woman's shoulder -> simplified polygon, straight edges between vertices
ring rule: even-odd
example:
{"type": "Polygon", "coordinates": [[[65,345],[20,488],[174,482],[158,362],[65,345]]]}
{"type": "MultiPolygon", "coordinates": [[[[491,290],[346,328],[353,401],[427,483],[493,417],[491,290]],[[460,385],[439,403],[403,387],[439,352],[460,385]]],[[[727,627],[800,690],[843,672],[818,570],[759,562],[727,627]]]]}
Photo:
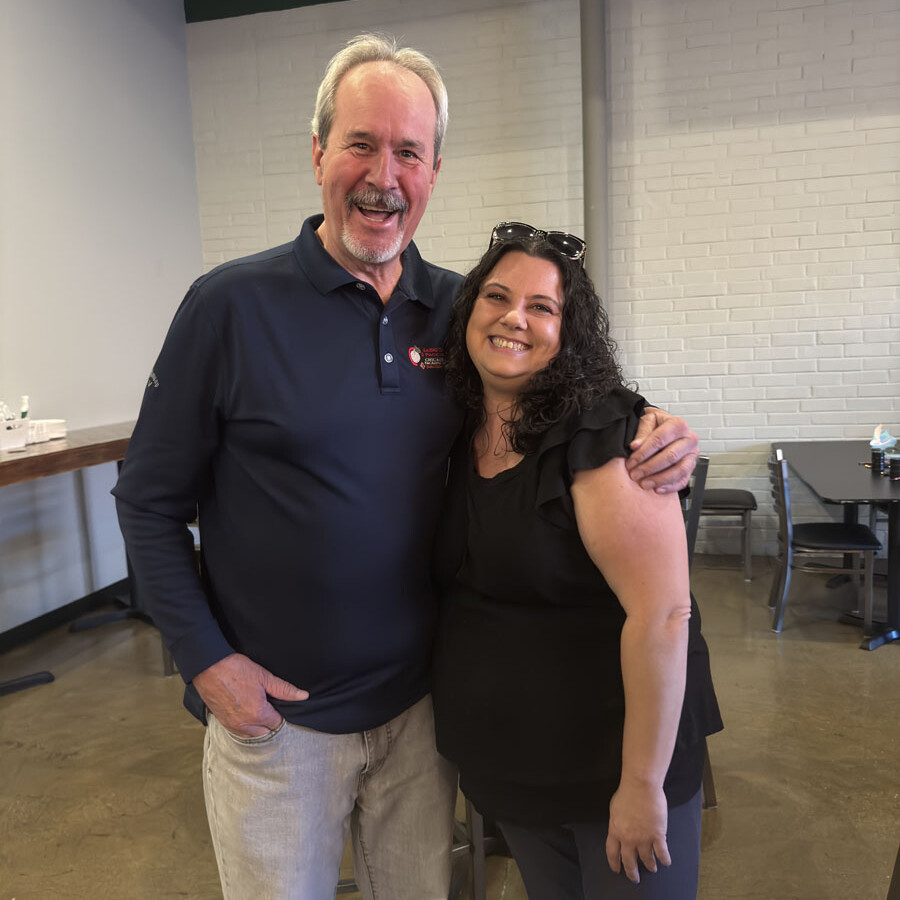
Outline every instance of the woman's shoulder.
{"type": "Polygon", "coordinates": [[[644,398],[625,387],[616,387],[601,400],[587,408],[573,412],[547,431],[537,454],[538,483],[536,505],[543,516],[562,526],[571,521],[573,513],[569,491],[576,471],[599,468],[614,458],[623,458],[629,455],[629,445],[636,433],[639,420],[645,405],[644,398]]]}
{"type": "Polygon", "coordinates": [[[624,386],[615,386],[605,397],[588,407],[573,411],[549,428],[541,442],[539,453],[543,453],[555,447],[571,443],[579,435],[598,434],[609,431],[617,433],[630,433],[634,431],[646,405],[645,398],[624,386]]]}

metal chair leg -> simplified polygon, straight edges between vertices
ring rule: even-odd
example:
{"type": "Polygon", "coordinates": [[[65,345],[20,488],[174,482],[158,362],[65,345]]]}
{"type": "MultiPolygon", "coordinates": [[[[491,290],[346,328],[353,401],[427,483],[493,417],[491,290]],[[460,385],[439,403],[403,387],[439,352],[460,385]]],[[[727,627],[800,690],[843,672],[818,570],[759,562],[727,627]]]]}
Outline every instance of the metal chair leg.
{"type": "Polygon", "coordinates": [[[777,599],[780,594],[781,588],[781,583],[784,572],[784,561],[783,556],[780,552],[774,559],[777,568],[770,590],[769,598],[767,604],[768,608],[774,610],[777,604],[777,599]]]}
{"type": "Polygon", "coordinates": [[[717,796],[713,776],[708,749],[708,747],[705,752],[701,789],[702,793],[702,809],[714,809],[718,807],[717,796]]]}
{"type": "Polygon", "coordinates": [[[777,633],[781,632],[783,625],[786,603],[791,580],[791,569],[790,558],[786,557],[784,563],[784,567],[781,578],[781,588],[775,600],[775,607],[773,615],[772,630],[777,633]]]}
{"type": "Polygon", "coordinates": [[[472,857],[473,885],[473,900],[486,900],[485,856],[484,819],[467,798],[466,803],[466,811],[472,857]]]}
{"type": "Polygon", "coordinates": [[[744,579],[747,583],[752,580],[752,571],[751,567],[752,563],[751,544],[752,537],[751,532],[751,522],[752,510],[745,510],[742,515],[743,529],[742,537],[744,572],[744,579]]]}

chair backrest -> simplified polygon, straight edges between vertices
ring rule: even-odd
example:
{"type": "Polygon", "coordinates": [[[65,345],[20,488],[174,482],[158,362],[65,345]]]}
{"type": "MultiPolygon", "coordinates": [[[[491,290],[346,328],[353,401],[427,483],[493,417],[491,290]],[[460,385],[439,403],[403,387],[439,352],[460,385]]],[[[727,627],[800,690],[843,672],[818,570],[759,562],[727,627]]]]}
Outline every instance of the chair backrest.
{"type": "Polygon", "coordinates": [[[701,514],[709,463],[709,458],[704,456],[698,456],[691,483],[689,494],[683,504],[683,512],[685,520],[689,567],[692,563],[701,514]]]}
{"type": "Polygon", "coordinates": [[[771,494],[774,508],[778,516],[779,521],[778,540],[784,550],[789,550],[793,539],[793,535],[787,461],[782,458],[771,458],[768,462],[771,486],[771,494]]]}

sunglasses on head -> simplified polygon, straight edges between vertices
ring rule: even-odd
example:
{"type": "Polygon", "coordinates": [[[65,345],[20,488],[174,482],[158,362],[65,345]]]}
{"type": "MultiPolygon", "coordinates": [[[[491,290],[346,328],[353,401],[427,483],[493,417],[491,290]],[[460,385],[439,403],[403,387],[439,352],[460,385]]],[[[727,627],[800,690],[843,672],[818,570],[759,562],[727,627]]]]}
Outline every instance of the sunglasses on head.
{"type": "Polygon", "coordinates": [[[586,246],[583,240],[573,235],[559,231],[544,231],[524,223],[516,222],[502,222],[493,228],[489,248],[497,243],[542,237],[559,253],[569,259],[583,262],[586,251],[586,246]]]}

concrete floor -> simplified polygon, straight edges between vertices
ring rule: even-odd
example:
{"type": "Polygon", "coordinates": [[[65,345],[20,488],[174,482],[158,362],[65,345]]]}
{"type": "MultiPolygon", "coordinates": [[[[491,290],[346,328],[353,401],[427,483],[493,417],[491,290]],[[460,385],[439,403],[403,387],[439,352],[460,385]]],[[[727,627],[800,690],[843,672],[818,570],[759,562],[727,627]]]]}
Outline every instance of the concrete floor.
{"type": "MultiPolygon", "coordinates": [[[[720,807],[705,812],[700,897],[704,900],[885,900],[900,833],[900,644],[868,652],[858,650],[859,631],[836,621],[839,611],[852,605],[852,586],[826,590],[823,579],[796,574],[784,633],[771,634],[766,599],[772,575],[768,559],[756,559],[754,583],[744,584],[735,559],[698,556],[694,568],[694,591],[700,604],[726,730],[709,741],[720,807]]],[[[181,679],[161,677],[159,636],[145,623],[126,621],[75,635],[61,629],[0,657],[0,680],[38,668],[52,668],[57,681],[0,700],[0,900],[214,900],[221,897],[204,814],[199,771],[203,730],[181,708],[181,679]]],[[[515,865],[504,858],[488,859],[489,900],[526,900],[515,865]]]]}

